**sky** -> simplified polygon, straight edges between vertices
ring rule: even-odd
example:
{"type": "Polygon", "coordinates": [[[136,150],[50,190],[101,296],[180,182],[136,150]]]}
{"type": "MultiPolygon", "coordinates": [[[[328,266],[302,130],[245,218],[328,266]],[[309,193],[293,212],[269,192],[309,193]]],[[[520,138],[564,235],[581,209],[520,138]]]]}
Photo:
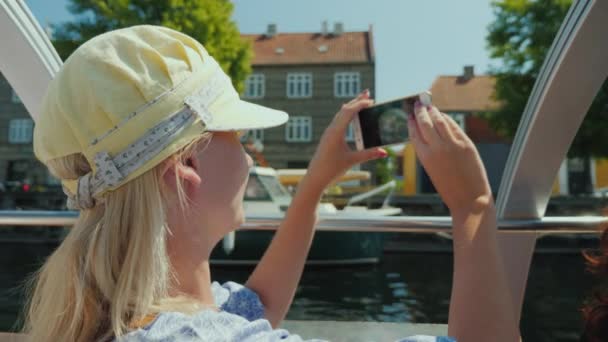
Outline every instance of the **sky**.
{"type": "MultiPolygon", "coordinates": [[[[474,65],[476,74],[486,73],[491,64],[499,63],[491,60],[487,51],[485,38],[488,25],[494,20],[489,0],[468,0],[464,1],[446,0],[371,0],[234,0],[234,19],[242,33],[264,33],[269,22],[276,24],[279,32],[319,32],[323,21],[327,21],[332,29],[335,22],[342,22],[346,31],[365,31],[372,25],[376,57],[376,100],[381,101],[413,94],[429,88],[435,78],[441,75],[460,75],[464,65],[474,65]]],[[[58,23],[71,20],[73,16],[66,10],[67,0],[25,0],[41,24],[58,23]]]]}

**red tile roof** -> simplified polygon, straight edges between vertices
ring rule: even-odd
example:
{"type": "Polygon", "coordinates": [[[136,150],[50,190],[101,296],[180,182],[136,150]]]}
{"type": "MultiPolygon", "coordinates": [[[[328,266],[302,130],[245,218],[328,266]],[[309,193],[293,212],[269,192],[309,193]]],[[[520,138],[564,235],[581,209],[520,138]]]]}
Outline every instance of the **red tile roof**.
{"type": "Polygon", "coordinates": [[[490,126],[488,121],[481,117],[474,115],[467,115],[465,119],[465,128],[467,134],[473,142],[478,143],[505,143],[510,140],[500,135],[490,126]]]}
{"type": "Polygon", "coordinates": [[[482,75],[476,76],[474,75],[467,79],[462,76],[440,76],[436,78],[432,85],[430,90],[433,96],[433,104],[438,107],[441,111],[448,112],[454,112],[469,113],[466,117],[465,127],[467,135],[476,143],[508,143],[509,139],[501,136],[490,126],[488,121],[482,117],[475,115],[475,113],[497,110],[500,105],[493,97],[495,82],[495,78],[488,75],[482,75]]]}
{"type": "Polygon", "coordinates": [[[374,63],[374,53],[372,33],[371,28],[369,32],[345,32],[337,36],[332,34],[324,35],[320,33],[279,33],[271,37],[261,34],[243,34],[242,37],[252,42],[254,57],[252,63],[254,65],[303,64],[361,63],[374,63]],[[278,53],[276,49],[282,49],[283,53],[278,53]]]}
{"type": "Polygon", "coordinates": [[[493,94],[495,83],[495,78],[491,76],[482,75],[480,76],[474,76],[467,80],[460,76],[440,76],[436,78],[432,85],[430,90],[432,94],[434,105],[443,111],[462,112],[470,112],[491,111],[499,108],[499,103],[493,99],[493,94]]]}

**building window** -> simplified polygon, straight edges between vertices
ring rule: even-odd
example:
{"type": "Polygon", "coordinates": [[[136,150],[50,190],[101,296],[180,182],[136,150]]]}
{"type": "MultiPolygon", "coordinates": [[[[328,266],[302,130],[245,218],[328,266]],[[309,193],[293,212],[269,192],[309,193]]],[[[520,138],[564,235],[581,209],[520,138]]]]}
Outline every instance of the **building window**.
{"type": "Polygon", "coordinates": [[[287,98],[308,98],[312,96],[312,73],[287,73],[287,98]]]}
{"type": "Polygon", "coordinates": [[[240,138],[241,142],[245,143],[249,141],[249,140],[256,141],[263,141],[264,135],[264,130],[262,129],[253,129],[245,131],[240,138]]]}
{"type": "Polygon", "coordinates": [[[248,76],[245,82],[245,92],[244,97],[249,98],[263,98],[265,94],[265,76],[262,74],[253,74],[248,76]]]}
{"type": "Polygon", "coordinates": [[[21,102],[20,98],[19,97],[14,90],[12,90],[12,94],[11,99],[12,103],[15,103],[20,104],[21,102]]]}
{"type": "Polygon", "coordinates": [[[360,72],[339,72],[334,74],[334,92],[336,97],[352,97],[357,95],[360,91],[360,72]]]}
{"type": "Polygon", "coordinates": [[[465,133],[466,131],[465,118],[465,114],[461,113],[448,113],[448,114],[461,128],[465,133]]]}
{"type": "Polygon", "coordinates": [[[32,141],[33,121],[30,119],[14,119],[9,121],[9,143],[14,144],[29,143],[32,141]]]}
{"type": "Polygon", "coordinates": [[[353,124],[352,122],[348,125],[345,138],[347,142],[351,142],[355,141],[355,138],[353,124]]]}
{"type": "Polygon", "coordinates": [[[295,117],[290,117],[286,125],[285,132],[286,142],[310,142],[312,139],[312,118],[308,116],[293,116],[295,117]]]}

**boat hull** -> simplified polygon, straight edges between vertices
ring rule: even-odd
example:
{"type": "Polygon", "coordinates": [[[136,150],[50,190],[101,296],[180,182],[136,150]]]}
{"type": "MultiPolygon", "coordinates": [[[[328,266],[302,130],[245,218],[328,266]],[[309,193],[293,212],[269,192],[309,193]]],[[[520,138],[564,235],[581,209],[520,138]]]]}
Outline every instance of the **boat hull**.
{"type": "MultiPolygon", "coordinates": [[[[322,231],[316,232],[307,261],[308,265],[327,265],[372,264],[378,263],[381,259],[384,245],[385,234],[381,233],[353,232],[333,232],[322,231]]],[[[235,235],[234,248],[230,253],[226,253],[222,244],[218,244],[211,254],[211,264],[218,265],[256,265],[269,245],[274,234],[274,231],[237,231],[235,235]]]]}

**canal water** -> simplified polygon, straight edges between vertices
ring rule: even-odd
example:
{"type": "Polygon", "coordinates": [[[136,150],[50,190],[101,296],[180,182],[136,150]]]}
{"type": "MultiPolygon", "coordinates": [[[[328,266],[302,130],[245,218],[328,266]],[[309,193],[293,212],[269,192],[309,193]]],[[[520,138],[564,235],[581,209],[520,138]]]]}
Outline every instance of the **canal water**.
{"type": "MultiPolygon", "coordinates": [[[[307,267],[287,319],[434,323],[447,323],[452,269],[452,257],[450,253],[430,253],[409,252],[405,253],[387,253],[380,264],[374,266],[344,267],[307,267]]],[[[539,254],[534,256],[530,274],[521,325],[524,341],[552,342],[565,341],[577,341],[581,327],[580,309],[584,300],[590,296],[592,287],[597,286],[591,276],[585,273],[583,260],[579,253],[557,254],[539,254]]],[[[22,307],[23,297],[19,287],[25,279],[53,249],[55,245],[32,243],[0,243],[0,331],[7,331],[16,325],[18,314],[22,307]]],[[[250,267],[223,267],[214,267],[213,272],[214,279],[221,282],[229,280],[244,282],[251,271],[250,267]]]]}

